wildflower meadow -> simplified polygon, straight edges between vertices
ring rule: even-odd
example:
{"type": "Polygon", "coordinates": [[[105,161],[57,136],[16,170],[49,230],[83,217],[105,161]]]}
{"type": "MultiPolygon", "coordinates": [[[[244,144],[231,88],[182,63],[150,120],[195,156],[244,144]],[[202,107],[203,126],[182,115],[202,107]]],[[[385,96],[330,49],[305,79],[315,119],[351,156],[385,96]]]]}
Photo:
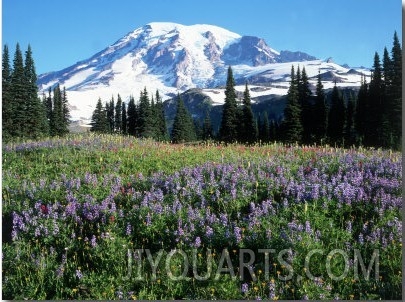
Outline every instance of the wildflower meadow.
{"type": "Polygon", "coordinates": [[[125,136],[85,134],[37,141],[5,144],[2,150],[2,233],[2,293],[3,299],[109,299],[261,299],[265,300],[338,299],[401,299],[402,295],[402,161],[400,152],[365,149],[340,149],[327,146],[286,146],[276,143],[250,146],[207,143],[185,145],[162,143],[125,136]]]}

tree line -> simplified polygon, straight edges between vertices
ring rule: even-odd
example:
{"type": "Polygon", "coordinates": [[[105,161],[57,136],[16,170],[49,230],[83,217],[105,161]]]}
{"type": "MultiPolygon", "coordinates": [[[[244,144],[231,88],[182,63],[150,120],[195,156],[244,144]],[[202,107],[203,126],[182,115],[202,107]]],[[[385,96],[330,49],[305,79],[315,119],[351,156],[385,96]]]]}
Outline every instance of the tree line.
{"type": "Polygon", "coordinates": [[[31,48],[29,44],[25,54],[25,61],[22,52],[18,43],[17,43],[14,55],[13,64],[11,68],[9,51],[8,46],[4,44],[2,59],[2,140],[6,141],[17,138],[22,138],[37,139],[41,137],[61,135],[68,133],[69,118],[70,116],[66,91],[57,85],[52,90],[50,87],[48,96],[43,95],[42,100],[38,95],[37,77],[31,48]]]}
{"type": "Polygon", "coordinates": [[[324,142],[340,146],[362,145],[362,146],[400,149],[402,141],[402,64],[401,47],[395,31],[391,58],[386,47],[384,48],[383,61],[381,65],[379,53],[375,52],[370,84],[363,77],[360,89],[356,97],[352,95],[345,98],[335,84],[331,94],[329,105],[325,102],[325,96],[319,74],[315,100],[311,96],[304,68],[302,72],[294,73],[294,67],[292,67],[290,87],[287,96],[287,104],[284,114],[285,118],[281,126],[282,136],[286,142],[291,143],[295,142],[308,144],[324,142]]]}
{"type": "Polygon", "coordinates": [[[150,138],[161,141],[169,140],[164,112],[163,103],[158,91],[150,98],[146,88],[140,93],[139,102],[135,102],[134,96],[130,96],[128,106],[122,100],[121,96],[118,94],[116,103],[114,97],[103,105],[102,100],[99,98],[92,116],[91,123],[91,131],[102,133],[116,133],[130,135],[138,137],[150,138]]]}

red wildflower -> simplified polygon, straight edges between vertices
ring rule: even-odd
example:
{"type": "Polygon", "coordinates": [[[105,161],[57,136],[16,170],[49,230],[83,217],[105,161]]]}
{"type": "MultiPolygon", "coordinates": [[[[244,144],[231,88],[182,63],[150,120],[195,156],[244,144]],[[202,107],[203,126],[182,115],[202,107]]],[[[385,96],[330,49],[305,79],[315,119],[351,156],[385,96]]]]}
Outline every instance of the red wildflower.
{"type": "Polygon", "coordinates": [[[46,205],[42,204],[41,207],[41,212],[44,214],[48,214],[48,209],[46,205]]]}

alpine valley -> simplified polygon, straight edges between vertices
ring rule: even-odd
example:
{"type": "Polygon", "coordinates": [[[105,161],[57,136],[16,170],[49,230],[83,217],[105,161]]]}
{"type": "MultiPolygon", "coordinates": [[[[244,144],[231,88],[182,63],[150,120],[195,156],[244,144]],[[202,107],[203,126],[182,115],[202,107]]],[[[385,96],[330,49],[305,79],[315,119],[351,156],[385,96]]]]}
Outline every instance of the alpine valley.
{"type": "Polygon", "coordinates": [[[89,124],[92,113],[99,97],[104,103],[119,94],[125,102],[132,95],[136,99],[144,88],[153,95],[157,89],[164,100],[169,129],[175,113],[175,97],[180,94],[193,117],[202,119],[207,109],[212,116],[214,129],[218,126],[222,104],[225,98],[224,89],[228,66],[232,67],[237,89],[241,96],[247,82],[252,100],[252,108],[255,113],[266,111],[270,119],[281,119],[285,105],[285,98],[289,85],[291,66],[305,68],[313,90],[319,72],[326,91],[335,84],[347,91],[357,90],[361,83],[362,74],[369,82],[370,70],[363,67],[352,68],[346,65],[338,65],[330,59],[320,59],[299,51],[277,51],[268,46],[262,38],[251,36],[242,36],[217,26],[201,24],[188,26],[174,23],[162,22],[154,22],[137,29],[88,59],[79,62],[62,70],[43,74],[38,77],[39,90],[46,93],[49,88],[57,84],[66,88],[72,119],[72,126],[80,128],[89,124]]]}

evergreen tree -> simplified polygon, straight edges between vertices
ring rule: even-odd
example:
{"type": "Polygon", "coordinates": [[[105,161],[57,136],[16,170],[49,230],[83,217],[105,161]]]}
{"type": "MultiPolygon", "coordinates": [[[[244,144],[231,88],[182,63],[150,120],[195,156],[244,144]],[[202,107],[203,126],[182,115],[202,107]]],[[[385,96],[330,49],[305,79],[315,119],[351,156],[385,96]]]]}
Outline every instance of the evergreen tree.
{"type": "Polygon", "coordinates": [[[52,91],[51,87],[49,87],[48,94],[44,102],[46,113],[47,118],[49,126],[50,128],[52,124],[53,126],[52,116],[53,108],[52,91]]]}
{"type": "Polygon", "coordinates": [[[32,136],[37,137],[37,133],[38,128],[37,125],[38,113],[34,110],[39,108],[36,106],[35,101],[37,97],[38,90],[36,84],[37,79],[33,63],[32,54],[30,46],[29,45],[25,55],[24,77],[25,87],[25,122],[26,134],[32,136]]]}
{"type": "Polygon", "coordinates": [[[154,118],[156,119],[155,134],[155,139],[159,141],[164,141],[168,140],[168,134],[167,130],[165,114],[164,110],[164,106],[158,90],[157,90],[155,95],[156,97],[155,111],[154,118]]]}
{"type": "Polygon", "coordinates": [[[383,77],[384,85],[387,87],[391,87],[392,83],[393,75],[393,65],[387,49],[385,46],[383,56],[383,77]]]}
{"type": "Polygon", "coordinates": [[[313,131],[315,138],[315,142],[321,143],[325,140],[327,132],[327,123],[328,123],[327,119],[328,115],[326,103],[325,101],[326,99],[323,87],[321,80],[320,72],[318,72],[317,84],[316,89],[316,95],[315,104],[313,112],[313,124],[314,126],[313,131]]]}
{"type": "MultiPolygon", "coordinates": [[[[44,116],[43,115],[44,125],[43,123],[44,130],[44,134],[46,135],[50,135],[50,119],[49,119],[47,110],[48,110],[47,106],[47,102],[48,98],[44,92],[42,94],[42,99],[41,104],[43,108],[43,112],[44,116]]],[[[53,112],[49,113],[52,114],[52,113],[53,112]]]]}
{"type": "Polygon", "coordinates": [[[115,128],[115,120],[114,122],[115,114],[115,102],[114,97],[113,95],[110,101],[106,103],[105,107],[107,118],[108,123],[109,127],[109,132],[112,133],[114,132],[115,128]]]}
{"type": "Polygon", "coordinates": [[[237,130],[238,124],[237,115],[238,110],[237,106],[235,86],[235,81],[233,77],[233,73],[231,67],[229,66],[228,70],[226,86],[225,93],[225,102],[223,106],[222,118],[221,122],[220,131],[220,139],[226,142],[230,143],[236,141],[238,137],[238,128],[237,130]]]}
{"type": "Polygon", "coordinates": [[[276,141],[277,137],[277,126],[276,122],[272,119],[269,125],[269,141],[276,141]]]}
{"type": "Polygon", "coordinates": [[[127,114],[128,128],[127,130],[129,135],[136,136],[137,136],[137,126],[138,128],[137,121],[138,120],[137,113],[137,109],[135,103],[134,97],[132,96],[130,96],[130,101],[129,99],[127,114]]]}
{"type": "Polygon", "coordinates": [[[251,100],[249,91],[247,83],[245,85],[245,90],[243,96],[242,122],[242,127],[240,130],[241,134],[242,142],[251,144],[256,141],[257,136],[256,125],[251,107],[251,100]]]}
{"type": "Polygon", "coordinates": [[[53,108],[52,112],[52,116],[50,126],[50,133],[52,136],[56,136],[63,135],[65,127],[64,128],[63,114],[63,110],[62,95],[59,84],[53,89],[52,108],[53,108]]]}
{"type": "Polygon", "coordinates": [[[312,93],[309,87],[309,82],[308,77],[305,70],[304,66],[298,84],[299,102],[301,106],[302,111],[301,116],[303,131],[302,136],[303,142],[309,144],[314,140],[314,127],[315,129],[313,107],[311,101],[311,97],[312,93]]]}
{"type": "Polygon", "coordinates": [[[99,98],[92,116],[91,125],[91,131],[94,132],[102,133],[106,133],[110,131],[110,127],[109,122],[107,118],[107,114],[106,110],[103,107],[101,99],[99,98]]]}
{"type": "Polygon", "coordinates": [[[150,127],[152,135],[151,137],[156,140],[157,132],[157,127],[156,110],[156,106],[154,98],[154,95],[151,95],[150,104],[150,117],[149,119],[150,127]]]}
{"type": "Polygon", "coordinates": [[[382,87],[383,99],[384,103],[383,105],[385,110],[382,119],[382,145],[385,147],[392,147],[393,139],[391,123],[389,115],[391,110],[392,100],[391,95],[390,95],[392,87],[393,69],[393,65],[388,52],[387,48],[385,46],[383,54],[382,77],[382,83],[383,83],[382,87]]]}
{"type": "Polygon", "coordinates": [[[288,143],[300,143],[302,139],[301,109],[298,98],[299,96],[298,87],[294,71],[294,66],[292,66],[291,71],[291,80],[289,89],[287,95],[287,104],[284,111],[283,132],[284,140],[288,143]]]}
{"type": "Polygon", "coordinates": [[[365,77],[362,76],[361,85],[357,96],[357,100],[355,114],[355,128],[357,135],[358,142],[361,146],[364,142],[364,136],[366,135],[367,119],[368,111],[367,113],[368,107],[368,85],[365,80],[365,77]]]}
{"type": "Polygon", "coordinates": [[[328,121],[328,136],[331,143],[334,144],[341,145],[343,142],[343,135],[345,120],[345,108],[344,101],[338,88],[335,81],[335,85],[332,91],[331,100],[331,104],[328,121]]]}
{"type": "Polygon", "coordinates": [[[122,100],[120,95],[118,93],[117,101],[115,107],[115,116],[114,120],[115,126],[115,132],[120,133],[122,133],[122,100]]]}
{"type": "Polygon", "coordinates": [[[14,114],[13,109],[13,105],[11,91],[11,79],[12,73],[10,63],[9,53],[8,46],[4,45],[3,51],[2,62],[2,137],[4,141],[10,139],[13,134],[13,126],[14,128],[13,119],[14,114]]]}
{"type": "Polygon", "coordinates": [[[265,143],[269,142],[271,140],[270,127],[270,123],[269,123],[267,111],[265,111],[262,118],[260,118],[259,123],[259,137],[262,142],[265,143]]]}
{"type": "Polygon", "coordinates": [[[62,126],[60,135],[64,135],[68,133],[69,133],[70,116],[70,112],[68,103],[67,94],[65,87],[64,86],[61,94],[62,100],[61,98],[62,108],[62,126]]]}
{"type": "Polygon", "coordinates": [[[145,86],[143,93],[142,91],[140,94],[139,104],[138,119],[138,135],[141,137],[153,137],[153,129],[152,114],[151,107],[148,95],[148,93],[145,86]]]}
{"type": "Polygon", "coordinates": [[[121,127],[123,135],[128,133],[127,126],[128,126],[127,117],[126,103],[124,102],[122,102],[121,113],[122,119],[122,123],[121,127]]]}
{"type": "Polygon", "coordinates": [[[355,103],[353,95],[350,95],[350,97],[347,104],[346,117],[344,133],[344,142],[345,146],[350,146],[354,144],[355,142],[355,132],[354,125],[355,107],[355,103]]]}
{"type": "Polygon", "coordinates": [[[392,80],[390,100],[390,108],[387,115],[390,122],[390,127],[392,134],[392,147],[398,150],[401,149],[402,139],[402,53],[401,46],[398,39],[397,33],[395,31],[393,45],[391,53],[392,57],[392,80]]]}
{"type": "Polygon", "coordinates": [[[209,111],[207,110],[206,109],[205,116],[203,123],[202,138],[204,140],[208,140],[213,139],[214,136],[213,131],[212,124],[209,111]]]}
{"type": "Polygon", "coordinates": [[[10,93],[12,105],[13,119],[14,128],[13,126],[12,136],[25,137],[27,133],[25,125],[26,119],[26,87],[24,67],[23,58],[21,50],[19,45],[17,42],[13,63],[13,69],[11,77],[11,82],[10,93]]]}
{"type": "Polygon", "coordinates": [[[171,136],[173,143],[181,143],[188,142],[196,140],[196,135],[193,121],[191,117],[184,104],[184,103],[179,94],[178,93],[176,115],[174,121],[171,136]]]}
{"type": "Polygon", "coordinates": [[[35,69],[34,61],[32,55],[32,51],[30,45],[28,45],[28,48],[25,54],[24,77],[25,89],[25,119],[24,117],[25,123],[25,136],[33,138],[38,138],[44,135],[47,135],[47,123],[45,109],[42,104],[38,96],[37,77],[35,69]]]}
{"type": "Polygon", "coordinates": [[[378,147],[382,146],[382,128],[384,112],[383,99],[384,95],[383,94],[382,69],[380,63],[380,59],[378,54],[376,51],[374,58],[373,72],[372,79],[369,85],[369,91],[367,117],[367,124],[365,136],[365,144],[368,146],[373,146],[378,147]]]}
{"type": "Polygon", "coordinates": [[[196,137],[195,140],[202,140],[203,138],[203,126],[202,121],[201,123],[199,119],[193,119],[193,124],[196,137]]]}

